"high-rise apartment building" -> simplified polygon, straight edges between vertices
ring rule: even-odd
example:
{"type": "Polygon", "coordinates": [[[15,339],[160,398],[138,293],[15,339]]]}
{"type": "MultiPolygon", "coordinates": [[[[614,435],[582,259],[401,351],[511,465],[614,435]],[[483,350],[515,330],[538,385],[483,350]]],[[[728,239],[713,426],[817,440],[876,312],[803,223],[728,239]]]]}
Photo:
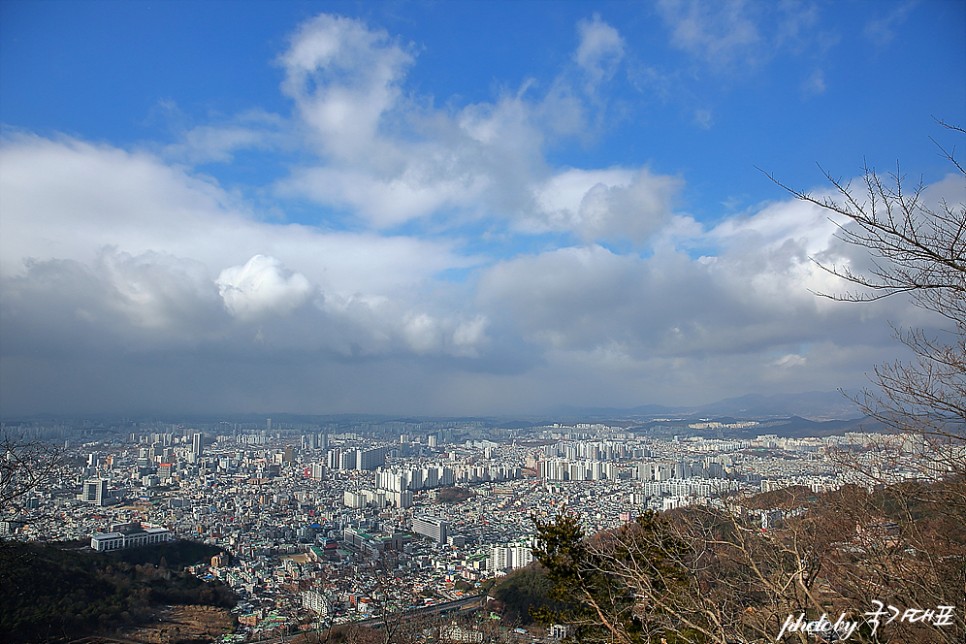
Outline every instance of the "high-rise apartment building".
{"type": "Polygon", "coordinates": [[[381,466],[385,463],[388,452],[388,448],[384,446],[382,447],[356,450],[356,460],[355,469],[360,470],[374,470],[381,466]]]}

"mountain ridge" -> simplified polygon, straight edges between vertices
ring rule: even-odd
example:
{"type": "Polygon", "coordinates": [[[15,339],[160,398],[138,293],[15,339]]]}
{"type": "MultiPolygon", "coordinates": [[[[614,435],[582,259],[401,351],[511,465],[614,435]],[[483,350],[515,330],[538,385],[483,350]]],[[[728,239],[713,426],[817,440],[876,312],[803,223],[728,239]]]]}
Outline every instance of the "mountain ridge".
{"type": "Polygon", "coordinates": [[[791,394],[748,394],[699,405],[673,405],[647,404],[631,407],[589,407],[567,406],[558,408],[556,412],[566,416],[591,418],[627,416],[649,418],[664,416],[688,418],[725,416],[752,419],[799,417],[811,421],[848,420],[860,418],[866,414],[844,393],[839,391],[811,391],[791,394]]]}

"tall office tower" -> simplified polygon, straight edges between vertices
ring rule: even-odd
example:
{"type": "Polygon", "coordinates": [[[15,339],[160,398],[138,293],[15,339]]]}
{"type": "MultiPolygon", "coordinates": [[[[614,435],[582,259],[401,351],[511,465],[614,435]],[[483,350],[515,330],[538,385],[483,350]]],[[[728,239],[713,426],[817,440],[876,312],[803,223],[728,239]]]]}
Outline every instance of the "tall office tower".
{"type": "Polygon", "coordinates": [[[192,435],[192,444],[191,453],[197,456],[202,455],[203,447],[203,437],[202,433],[198,432],[192,435]]]}
{"type": "Polygon", "coordinates": [[[106,479],[92,479],[85,482],[83,487],[82,498],[83,501],[99,506],[104,506],[109,498],[108,485],[109,481],[106,479]]]}
{"type": "Polygon", "coordinates": [[[85,482],[83,486],[81,500],[88,503],[96,503],[97,489],[99,485],[99,480],[90,480],[85,482]]]}

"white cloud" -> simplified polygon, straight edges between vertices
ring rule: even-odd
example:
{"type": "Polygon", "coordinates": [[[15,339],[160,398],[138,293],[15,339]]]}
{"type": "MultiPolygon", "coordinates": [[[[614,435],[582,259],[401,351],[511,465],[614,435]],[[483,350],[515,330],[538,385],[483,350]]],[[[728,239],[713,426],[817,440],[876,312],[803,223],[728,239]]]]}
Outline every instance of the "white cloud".
{"type": "Polygon", "coordinates": [[[452,351],[453,355],[464,357],[479,357],[482,348],[488,343],[487,329],[489,325],[488,319],[482,315],[478,315],[471,319],[462,321],[458,323],[452,333],[452,351]]]}
{"type": "Polygon", "coordinates": [[[799,367],[804,367],[808,361],[805,357],[795,354],[787,354],[775,360],[773,364],[778,367],[784,369],[789,369],[799,367]]]}
{"type": "Polygon", "coordinates": [[[3,234],[0,238],[0,265],[5,272],[19,271],[24,257],[52,257],[92,261],[103,246],[113,246],[132,254],[169,249],[175,239],[188,242],[201,227],[231,230],[231,198],[210,182],[165,165],[148,155],[128,152],[106,146],[97,146],[72,139],[54,140],[24,135],[4,142],[0,151],[0,190],[4,196],[3,234]]]}
{"type": "Polygon", "coordinates": [[[220,348],[226,355],[248,353],[255,337],[264,350],[326,351],[345,356],[417,353],[445,356],[476,355],[486,334],[472,332],[474,317],[431,312],[436,305],[425,294],[436,289],[434,276],[443,271],[474,266],[480,259],[460,256],[453,240],[332,231],[256,219],[242,204],[214,184],[148,155],[68,139],[56,140],[17,136],[0,146],[0,185],[4,206],[0,227],[0,296],[4,305],[4,346],[55,344],[65,350],[58,339],[90,335],[77,346],[118,344],[102,353],[115,356],[123,343],[137,352],[156,350],[159,346],[220,348]],[[431,344],[407,332],[406,318],[432,320],[440,332],[431,344]],[[38,326],[32,318],[64,320],[64,325],[38,326]]]}
{"type": "Polygon", "coordinates": [[[889,45],[895,37],[897,28],[904,22],[919,2],[915,0],[904,0],[906,1],[890,4],[891,10],[885,13],[877,12],[876,17],[868,21],[862,34],[876,46],[881,47],[889,45]]]}
{"type": "Polygon", "coordinates": [[[347,208],[377,228],[388,228],[450,208],[468,208],[482,193],[486,186],[486,178],[481,176],[447,176],[445,171],[435,176],[431,169],[418,168],[414,163],[399,175],[384,179],[363,171],[342,170],[326,167],[297,170],[288,178],[277,185],[278,190],[284,194],[308,196],[316,201],[347,208]]]}
{"type": "Polygon", "coordinates": [[[628,239],[638,242],[644,241],[671,217],[673,202],[684,183],[677,178],[652,174],[646,169],[611,168],[606,170],[589,171],[572,169],[561,172],[535,188],[534,196],[537,207],[535,216],[525,221],[524,225],[538,231],[544,230],[571,231],[585,241],[612,239],[628,239]]]}
{"type": "Polygon", "coordinates": [[[624,55],[624,41],[618,31],[613,27],[601,20],[600,16],[596,14],[589,20],[582,20],[578,22],[579,45],[574,55],[574,59],[580,68],[587,73],[593,85],[609,79],[613,76],[624,55]]]}
{"type": "Polygon", "coordinates": [[[417,353],[427,353],[438,348],[441,343],[441,334],[436,320],[424,313],[410,314],[404,322],[403,333],[408,345],[417,353]]]}
{"type": "Polygon", "coordinates": [[[226,308],[231,314],[242,319],[252,319],[268,314],[285,315],[305,303],[313,292],[313,287],[304,275],[287,270],[278,259],[256,254],[243,265],[230,267],[221,271],[215,283],[226,308]]]}
{"type": "Polygon", "coordinates": [[[9,276],[23,271],[25,259],[70,259],[93,265],[107,246],[135,258],[152,252],[197,262],[213,281],[223,267],[241,264],[258,254],[272,256],[332,294],[390,293],[415,287],[442,270],[472,266],[477,260],[459,256],[452,241],[399,236],[385,237],[374,233],[331,232],[316,228],[259,220],[248,206],[213,183],[145,153],[134,153],[107,146],[97,146],[72,139],[55,140],[27,136],[5,141],[0,148],[0,191],[3,195],[3,215],[0,224],[0,271],[9,276]]]}
{"type": "Polygon", "coordinates": [[[812,59],[824,57],[840,38],[821,22],[819,5],[808,0],[780,2],[753,2],[746,0],[722,0],[718,2],[708,2],[701,0],[659,0],[658,10],[670,33],[670,43],[715,72],[738,73],[755,69],[770,62],[782,53],[812,59]]]}
{"type": "Polygon", "coordinates": [[[280,195],[290,197],[300,196],[347,211],[370,227],[389,228],[445,211],[478,210],[478,202],[487,202],[491,186],[498,194],[506,189],[499,186],[504,166],[516,165],[539,149],[540,139],[534,136],[528,107],[520,100],[506,99],[491,105],[470,105],[456,113],[434,110],[427,101],[400,101],[402,79],[413,57],[384,32],[371,30],[359,21],[321,15],[302,27],[281,59],[287,74],[285,92],[295,99],[300,117],[322,143],[320,162],[298,168],[275,185],[280,195]]]}
{"type": "Polygon", "coordinates": [[[338,159],[353,161],[363,160],[378,151],[375,147],[384,115],[394,107],[400,95],[399,84],[413,59],[412,55],[383,31],[372,30],[358,20],[323,14],[303,24],[292,39],[290,47],[279,59],[287,74],[281,89],[294,100],[300,116],[312,129],[326,154],[338,159]]]}
{"type": "MultiPolygon", "coordinates": [[[[826,218],[829,213],[796,201],[784,201],[768,205],[744,217],[727,219],[709,231],[702,231],[686,219],[675,218],[650,256],[623,255],[599,246],[559,249],[501,262],[486,270],[480,280],[481,309],[510,318],[523,338],[555,356],[575,352],[595,360],[607,355],[621,365],[636,364],[643,373],[649,360],[702,357],[715,361],[733,360],[765,369],[779,355],[798,355],[810,365],[816,364],[812,350],[803,353],[799,347],[825,343],[885,347],[893,344],[888,324],[867,325],[867,321],[888,311],[899,320],[909,314],[910,303],[897,301],[877,307],[847,307],[816,296],[811,292],[840,292],[843,286],[810,259],[824,254],[843,262],[855,262],[862,254],[834,238],[838,228],[826,218]],[[703,256],[692,256],[670,246],[705,248],[703,256]]],[[[786,359],[785,367],[800,364],[786,359]]]]}
{"type": "Polygon", "coordinates": [[[194,261],[153,252],[135,256],[109,249],[103,249],[92,269],[103,277],[109,286],[108,292],[114,295],[108,302],[111,307],[124,315],[132,325],[156,332],[198,332],[202,317],[208,315],[214,300],[214,291],[206,278],[204,266],[194,261]]]}
{"type": "Polygon", "coordinates": [[[826,85],[824,72],[820,69],[815,69],[802,84],[802,89],[806,96],[812,96],[824,94],[826,90],[826,85]]]}
{"type": "Polygon", "coordinates": [[[287,131],[288,123],[279,116],[258,111],[251,111],[230,119],[225,123],[198,125],[185,128],[180,133],[178,142],[165,146],[162,150],[164,157],[193,164],[218,163],[228,163],[234,160],[237,153],[246,150],[268,150],[294,147],[294,137],[287,131]]]}
{"type": "MultiPolygon", "coordinates": [[[[624,237],[637,240],[651,230],[679,182],[641,169],[627,170],[637,175],[619,185],[601,184],[583,206],[555,213],[535,208],[534,194],[542,193],[549,169],[543,152],[548,140],[581,137],[602,126],[606,105],[596,94],[596,86],[610,78],[623,58],[624,42],[617,30],[596,16],[578,23],[579,44],[573,55],[574,66],[565,67],[546,89],[526,80],[515,92],[504,92],[495,100],[446,109],[435,109],[433,101],[412,95],[401,99],[405,71],[413,60],[408,51],[384,33],[357,21],[322,15],[306,24],[293,39],[290,50],[280,58],[287,74],[284,91],[295,99],[300,117],[324,142],[320,162],[298,167],[274,186],[286,198],[302,197],[347,212],[367,225],[386,230],[411,222],[436,218],[433,224],[444,227],[480,217],[522,221],[521,230],[570,230],[583,239],[624,237]]],[[[589,174],[607,174],[611,170],[585,170],[589,174]]]]}
{"type": "Polygon", "coordinates": [[[661,0],[658,5],[661,15],[671,29],[671,41],[673,45],[715,66],[725,67],[737,60],[744,62],[754,62],[755,52],[762,41],[757,25],[749,12],[753,6],[743,0],[728,0],[712,3],[695,0],[661,0]]]}
{"type": "Polygon", "coordinates": [[[712,127],[714,119],[712,110],[706,109],[699,109],[694,111],[694,121],[701,129],[708,130],[712,127]]]}

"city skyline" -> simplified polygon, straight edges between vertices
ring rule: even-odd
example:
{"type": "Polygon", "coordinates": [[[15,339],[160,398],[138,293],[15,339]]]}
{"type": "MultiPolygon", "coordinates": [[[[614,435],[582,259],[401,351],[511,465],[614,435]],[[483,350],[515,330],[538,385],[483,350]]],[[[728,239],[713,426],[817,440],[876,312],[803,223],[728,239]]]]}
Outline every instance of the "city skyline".
{"type": "Polygon", "coordinates": [[[924,185],[927,202],[963,202],[966,190],[934,143],[957,147],[936,119],[962,125],[966,104],[966,7],[961,3],[473,3],[133,3],[11,1],[0,6],[0,405],[4,417],[44,413],[383,413],[457,415],[540,413],[565,406],[697,405],[737,396],[862,388],[874,365],[904,357],[890,325],[938,328],[942,323],[899,297],[858,306],[816,296],[847,290],[810,259],[862,270],[869,258],[838,240],[829,213],[796,200],[766,176],[821,196],[830,190],[822,169],[837,179],[861,178],[864,164],[924,185]]]}

